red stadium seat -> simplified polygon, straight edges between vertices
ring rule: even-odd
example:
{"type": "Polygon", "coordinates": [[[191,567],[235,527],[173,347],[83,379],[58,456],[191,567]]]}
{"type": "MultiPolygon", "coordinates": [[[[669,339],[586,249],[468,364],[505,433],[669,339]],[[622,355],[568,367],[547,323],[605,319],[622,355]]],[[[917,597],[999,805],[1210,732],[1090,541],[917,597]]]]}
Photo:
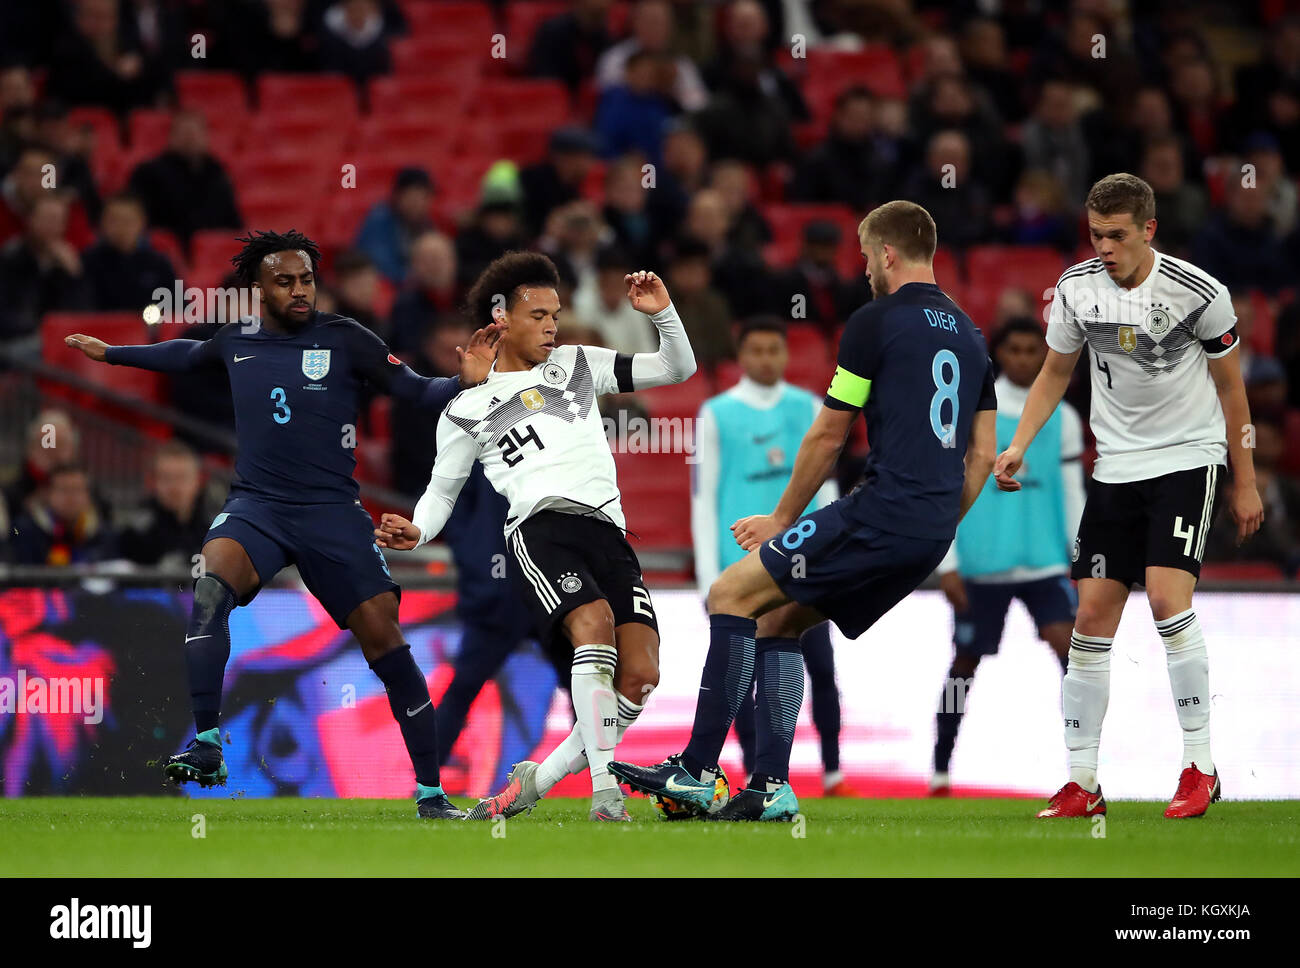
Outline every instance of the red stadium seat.
{"type": "Polygon", "coordinates": [[[1011,286],[1028,290],[1036,301],[1041,300],[1045,291],[1050,293],[1066,266],[1064,258],[1058,250],[1049,247],[1028,246],[978,245],[968,249],[966,261],[966,276],[974,283],[1004,287],[1011,286]]]}
{"type": "Polygon", "coordinates": [[[86,107],[76,107],[69,110],[67,118],[70,126],[76,128],[91,128],[94,136],[94,149],[97,153],[100,149],[122,150],[121,128],[116,116],[106,108],[86,107]]]}
{"type": "Polygon", "coordinates": [[[700,407],[710,394],[710,388],[707,381],[693,377],[682,383],[671,384],[638,392],[645,405],[649,415],[653,418],[696,417],[700,407]]]}
{"type": "Polygon", "coordinates": [[[139,108],[131,111],[128,122],[129,144],[133,154],[157,155],[167,148],[172,116],[170,111],[159,109],[139,108]]]}
{"type": "Polygon", "coordinates": [[[1250,339],[1250,347],[1253,351],[1265,356],[1273,356],[1275,352],[1276,334],[1276,312],[1274,304],[1267,294],[1257,290],[1251,290],[1248,295],[1253,312],[1253,329],[1250,339]]]}
{"type": "Polygon", "coordinates": [[[981,282],[971,282],[960,296],[949,293],[950,297],[957,303],[987,337],[991,336],[993,330],[997,307],[1003,287],[997,284],[988,284],[981,282]]]}
{"type": "Polygon", "coordinates": [[[262,111],[249,116],[245,121],[250,145],[257,145],[257,154],[297,157],[340,155],[349,146],[356,143],[356,130],[353,119],[304,114],[290,114],[262,111]]]}
{"type": "Polygon", "coordinates": [[[497,33],[496,24],[487,3],[467,2],[460,0],[443,0],[439,2],[407,3],[403,5],[403,12],[407,18],[411,33],[414,37],[437,36],[449,36],[480,43],[487,50],[493,34],[497,33]]]}
{"type": "Polygon", "coordinates": [[[186,266],[186,260],[183,249],[178,239],[171,231],[164,229],[151,229],[148,234],[149,241],[151,246],[169,259],[177,273],[184,277],[186,266]]]}
{"type": "Polygon", "coordinates": [[[807,69],[810,82],[819,86],[831,81],[846,87],[852,84],[861,84],[881,98],[902,98],[906,96],[906,87],[899,58],[889,46],[877,45],[856,51],[846,51],[823,48],[813,48],[807,52],[807,69]]]}
{"type": "Polygon", "coordinates": [[[431,123],[429,120],[387,115],[370,117],[363,120],[358,127],[358,140],[360,144],[381,146],[385,154],[422,166],[431,171],[457,151],[456,139],[450,134],[448,125],[431,123]]]}
{"type": "Polygon", "coordinates": [[[394,73],[399,76],[433,76],[454,78],[476,79],[483,73],[486,63],[490,58],[490,48],[486,40],[468,47],[461,38],[438,35],[403,38],[395,41],[389,46],[394,73]]]}
{"type": "Polygon", "coordinates": [[[790,360],[803,359],[814,361],[819,364],[830,360],[829,351],[825,337],[820,327],[807,323],[793,323],[787,327],[787,338],[790,360]]]}
{"type": "Polygon", "coordinates": [[[958,263],[952,251],[940,246],[936,251],[933,264],[937,285],[951,296],[953,291],[960,289],[961,278],[958,263]]]}
{"type": "Polygon", "coordinates": [[[568,89],[561,82],[548,80],[494,80],[485,81],[479,89],[474,106],[475,111],[499,119],[515,118],[521,121],[548,122],[558,126],[568,121],[573,113],[568,89]]]}
{"type": "Polygon", "coordinates": [[[331,116],[337,120],[354,118],[358,113],[358,100],[356,88],[352,80],[342,74],[285,74],[267,73],[259,76],[257,84],[257,102],[259,111],[281,117],[292,114],[331,116]]]}
{"type": "Polygon", "coordinates": [[[406,119],[422,119],[447,135],[447,123],[462,114],[477,88],[477,79],[435,76],[398,76],[373,78],[368,89],[368,106],[373,117],[398,117],[406,119]]]}
{"type": "Polygon", "coordinates": [[[242,156],[230,173],[240,200],[252,197],[264,197],[277,194],[289,197],[308,195],[314,200],[332,183],[337,186],[341,177],[334,168],[332,158],[306,154],[285,155],[252,153],[242,156]]]}
{"type": "Polygon", "coordinates": [[[247,94],[243,80],[239,75],[232,72],[204,71],[181,71],[174,76],[179,107],[201,111],[210,120],[215,117],[245,115],[249,109],[247,94]]]}

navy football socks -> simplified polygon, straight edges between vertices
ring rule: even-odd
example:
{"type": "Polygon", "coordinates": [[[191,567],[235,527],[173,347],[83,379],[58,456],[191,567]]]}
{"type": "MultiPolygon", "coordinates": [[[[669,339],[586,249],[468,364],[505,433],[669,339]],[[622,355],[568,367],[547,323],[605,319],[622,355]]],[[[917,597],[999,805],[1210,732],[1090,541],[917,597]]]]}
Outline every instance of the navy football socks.
{"type": "Polygon", "coordinates": [[[437,738],[436,712],[430,697],[425,679],[411,653],[409,645],[404,644],[369,665],[384,684],[392,714],[399,726],[415,771],[417,783],[424,787],[440,787],[440,777],[437,738]]]}
{"type": "Polygon", "coordinates": [[[235,605],[235,593],[225,581],[215,575],[205,574],[196,580],[192,610],[185,641],[185,654],[196,734],[218,729],[225,666],[230,654],[229,616],[235,605]]]}
{"type": "Polygon", "coordinates": [[[705,770],[717,764],[727,734],[744,697],[752,688],[754,672],[756,623],[753,619],[730,615],[715,614],[710,616],[710,644],[699,688],[695,718],[690,741],[683,755],[683,765],[691,775],[699,779],[705,770]]]}
{"type": "Polygon", "coordinates": [[[796,725],[804,694],[804,667],[803,656],[797,638],[758,638],[756,642],[757,692],[755,711],[756,745],[755,777],[750,785],[756,789],[767,789],[757,782],[781,784],[788,780],[790,755],[796,725]]]}

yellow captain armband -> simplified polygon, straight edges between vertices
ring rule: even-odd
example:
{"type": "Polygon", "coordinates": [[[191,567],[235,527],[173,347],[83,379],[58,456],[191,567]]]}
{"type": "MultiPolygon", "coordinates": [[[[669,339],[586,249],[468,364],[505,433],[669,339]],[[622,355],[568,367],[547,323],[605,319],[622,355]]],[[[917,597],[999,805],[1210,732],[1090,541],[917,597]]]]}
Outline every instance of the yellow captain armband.
{"type": "Polygon", "coordinates": [[[841,367],[837,366],[830,385],[827,391],[827,395],[847,405],[860,408],[864,406],[869,396],[872,381],[861,377],[841,367]]]}

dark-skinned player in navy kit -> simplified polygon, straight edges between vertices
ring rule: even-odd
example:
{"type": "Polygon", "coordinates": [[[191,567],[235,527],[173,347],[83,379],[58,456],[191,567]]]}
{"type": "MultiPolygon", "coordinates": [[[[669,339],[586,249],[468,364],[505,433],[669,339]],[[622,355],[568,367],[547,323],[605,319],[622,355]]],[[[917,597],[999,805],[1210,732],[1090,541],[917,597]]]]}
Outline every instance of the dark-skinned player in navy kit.
{"type": "Polygon", "coordinates": [[[262,315],[228,323],[208,341],[175,339],[151,345],[115,347],[77,333],[64,341],[96,361],[180,374],[209,365],[227,368],[235,409],[238,446],[235,474],[225,506],[214,519],[202,545],[202,575],[195,581],[193,610],[184,643],[197,736],[184,751],[169,758],[163,769],[175,782],[224,783],[227,776],[218,728],[224,669],[230,653],[229,614],[236,605],[248,605],[263,584],[288,564],[296,565],[304,583],[339,627],[352,630],[367,661],[383,683],[414,768],[418,816],[431,819],[463,818],[440,786],[435,713],[424,678],[397,623],[400,588],[392,579],[352,475],[359,403],[366,388],[411,400],[429,409],[432,421],[462,388],[482,381],[491,367],[498,330],[490,326],[476,332],[463,352],[459,377],[430,379],[416,374],[389,352],[382,340],[351,318],[315,311],[318,249],[310,239],[294,231],[286,233],[251,233],[234,262],[240,283],[258,290],[262,315]]]}

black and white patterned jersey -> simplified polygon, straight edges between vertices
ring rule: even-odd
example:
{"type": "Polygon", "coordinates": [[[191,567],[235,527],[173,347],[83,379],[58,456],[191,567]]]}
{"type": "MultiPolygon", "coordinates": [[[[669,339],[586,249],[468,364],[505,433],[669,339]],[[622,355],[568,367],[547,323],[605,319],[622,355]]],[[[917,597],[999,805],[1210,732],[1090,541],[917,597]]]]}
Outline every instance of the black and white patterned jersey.
{"type": "Polygon", "coordinates": [[[1148,278],[1131,290],[1120,287],[1110,278],[1099,258],[1070,267],[1058,280],[1048,320],[1047,343],[1055,351],[1068,355],[1086,346],[1092,390],[1090,423],[1099,449],[1093,477],[1108,484],[1144,480],[1201,466],[1226,463],[1227,451],[1224,417],[1207,361],[1230,353],[1238,341],[1235,315],[1227,289],[1211,276],[1184,261],[1156,251],[1148,278]]]}

